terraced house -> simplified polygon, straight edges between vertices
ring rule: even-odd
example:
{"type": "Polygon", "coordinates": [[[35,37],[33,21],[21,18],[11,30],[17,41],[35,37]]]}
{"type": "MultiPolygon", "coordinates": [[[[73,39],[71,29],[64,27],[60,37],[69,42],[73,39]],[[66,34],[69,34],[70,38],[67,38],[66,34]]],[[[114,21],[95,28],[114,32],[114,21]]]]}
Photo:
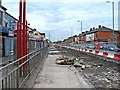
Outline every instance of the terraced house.
{"type": "MultiPolygon", "coordinates": [[[[5,39],[8,35],[8,31],[6,27],[5,26],[5,21],[6,21],[5,17],[5,13],[7,9],[1,5],[0,4],[0,54],[3,55],[5,54],[4,48],[5,46],[4,41],[4,37],[5,39]]],[[[1,4],[1,0],[0,3],[1,4]]]]}
{"type": "Polygon", "coordinates": [[[90,28],[90,31],[83,32],[83,33],[80,38],[80,41],[81,39],[84,43],[95,42],[100,42],[113,43],[119,46],[120,42],[120,31],[118,30],[114,30],[114,32],[113,31],[113,30],[104,26],[99,25],[98,28],[92,27],[94,28],[90,28]],[[112,38],[113,34],[115,35],[115,39],[113,36],[112,38]]]}
{"type": "MultiPolygon", "coordinates": [[[[0,6],[0,55],[3,57],[9,56],[13,55],[16,51],[15,52],[16,48],[16,37],[15,39],[16,35],[15,35],[16,33],[15,32],[17,28],[17,21],[18,21],[15,17],[8,13],[7,14],[7,9],[1,5],[0,6]]],[[[28,33],[29,41],[29,45],[28,49],[30,50],[31,49],[37,49],[43,47],[43,45],[46,43],[43,43],[43,41],[45,42],[46,38],[45,40],[45,33],[41,33],[35,29],[33,29],[29,27],[28,28],[28,33]]]]}
{"type": "Polygon", "coordinates": [[[98,28],[92,27],[94,28],[90,28],[90,30],[85,32],[81,32],[83,33],[78,35],[79,36],[76,35],[72,37],[70,37],[64,40],[65,43],[72,43],[70,42],[79,43],[88,43],[103,42],[115,44],[119,47],[120,47],[120,30],[114,30],[114,33],[115,37],[111,37],[113,36],[113,30],[107,27],[99,25],[98,28]]]}

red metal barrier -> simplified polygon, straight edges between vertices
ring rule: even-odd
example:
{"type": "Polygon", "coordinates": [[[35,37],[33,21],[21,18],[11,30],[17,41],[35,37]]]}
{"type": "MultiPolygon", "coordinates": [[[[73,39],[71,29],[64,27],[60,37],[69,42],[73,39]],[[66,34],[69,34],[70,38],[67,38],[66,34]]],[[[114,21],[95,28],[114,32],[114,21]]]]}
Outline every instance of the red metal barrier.
{"type": "Polygon", "coordinates": [[[107,52],[103,52],[103,56],[107,57],[108,55],[108,53],[107,52]]]}
{"type": "Polygon", "coordinates": [[[87,52],[87,49],[85,49],[85,52],[87,52]]]}
{"type": "Polygon", "coordinates": [[[95,55],[96,53],[98,56],[99,52],[100,51],[95,51],[95,55]]]}
{"type": "Polygon", "coordinates": [[[90,54],[92,51],[93,50],[89,50],[90,54]]]}
{"type": "Polygon", "coordinates": [[[114,58],[120,60],[120,54],[114,54],[114,58]]]}

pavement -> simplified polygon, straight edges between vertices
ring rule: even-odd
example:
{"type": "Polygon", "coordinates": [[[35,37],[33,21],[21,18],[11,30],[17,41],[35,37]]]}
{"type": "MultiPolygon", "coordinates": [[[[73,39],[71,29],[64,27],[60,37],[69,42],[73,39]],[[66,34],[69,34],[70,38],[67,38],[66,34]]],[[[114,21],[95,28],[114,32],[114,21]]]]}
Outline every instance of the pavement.
{"type": "Polygon", "coordinates": [[[56,48],[52,47],[50,50],[48,57],[47,57],[45,62],[44,63],[42,70],[39,72],[37,77],[33,86],[33,88],[93,88],[92,84],[87,81],[84,77],[80,75],[76,69],[72,66],[68,65],[59,65],[55,63],[55,59],[61,56],[60,52],[54,49],[56,48]]]}

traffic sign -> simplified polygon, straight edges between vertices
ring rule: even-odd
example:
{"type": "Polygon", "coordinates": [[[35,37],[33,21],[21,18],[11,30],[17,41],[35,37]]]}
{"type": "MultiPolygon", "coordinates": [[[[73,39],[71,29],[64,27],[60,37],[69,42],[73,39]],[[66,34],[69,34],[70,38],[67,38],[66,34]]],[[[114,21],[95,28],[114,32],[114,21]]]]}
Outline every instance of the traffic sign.
{"type": "Polygon", "coordinates": [[[110,40],[116,40],[116,35],[111,35],[110,38],[110,40]]]}

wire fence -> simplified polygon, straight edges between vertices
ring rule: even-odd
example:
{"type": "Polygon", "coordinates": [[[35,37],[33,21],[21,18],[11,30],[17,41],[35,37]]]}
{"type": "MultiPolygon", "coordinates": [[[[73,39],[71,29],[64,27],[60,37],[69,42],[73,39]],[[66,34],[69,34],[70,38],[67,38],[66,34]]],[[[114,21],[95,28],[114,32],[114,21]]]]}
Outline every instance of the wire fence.
{"type": "Polygon", "coordinates": [[[36,68],[38,64],[42,62],[44,57],[47,56],[48,52],[48,47],[44,47],[44,48],[37,50],[34,51],[29,53],[29,54],[26,55],[8,64],[7,65],[0,68],[0,76],[1,74],[0,79],[1,77],[0,82],[0,89],[4,89],[5,90],[5,89],[16,88],[21,88],[30,75],[35,69],[35,66],[36,68]],[[21,65],[20,62],[23,62],[21,65]]]}

